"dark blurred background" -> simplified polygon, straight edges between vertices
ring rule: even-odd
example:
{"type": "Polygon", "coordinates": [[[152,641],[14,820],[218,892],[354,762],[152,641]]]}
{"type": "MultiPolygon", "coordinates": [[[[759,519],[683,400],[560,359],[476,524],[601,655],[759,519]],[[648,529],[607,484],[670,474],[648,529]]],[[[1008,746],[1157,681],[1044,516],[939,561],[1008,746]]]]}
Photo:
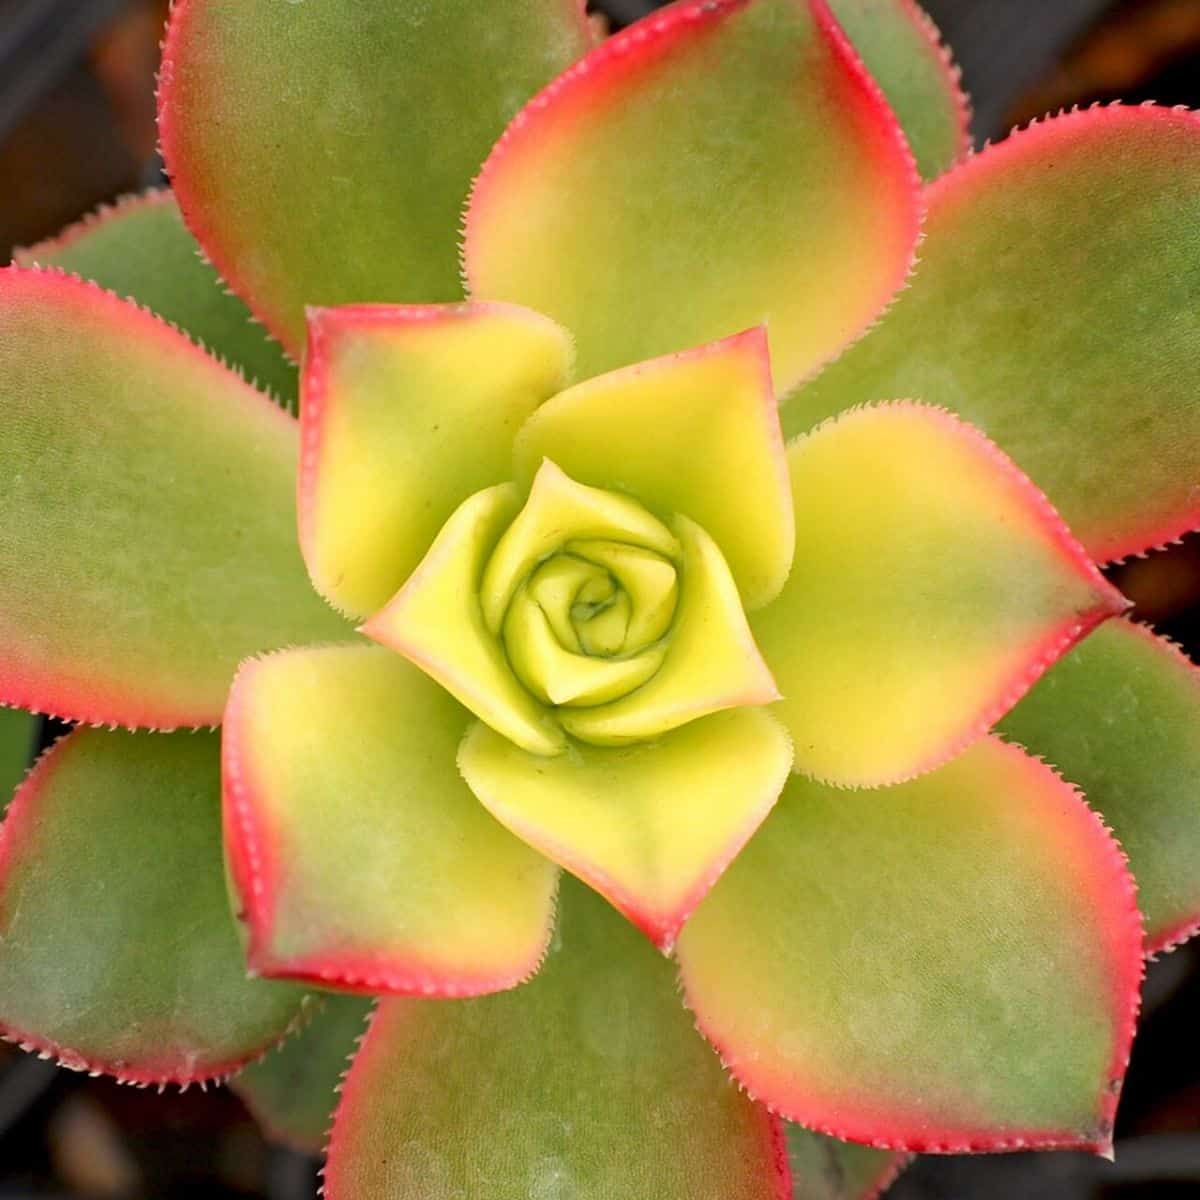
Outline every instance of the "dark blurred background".
{"type": "MultiPolygon", "coordinates": [[[[42,239],[103,201],[162,180],[155,147],[153,88],[166,0],[0,0],[0,262],[14,247],[42,239]]],[[[225,1089],[154,1094],[60,1071],[11,1047],[0,1046],[0,1200],[67,1197],[121,1200],[247,1197],[312,1200],[317,1190],[316,1163],[265,1142],[237,1097],[225,1089]]],[[[974,103],[976,142],[1001,136],[1014,124],[1059,107],[1117,98],[1200,106],[1200,0],[923,0],[956,54],[974,103]]],[[[1200,951],[1188,946],[1150,966],[1143,1021],[1120,1111],[1116,1164],[1077,1154],[923,1158],[888,1193],[895,1200],[1127,1200],[1200,1196],[1200,951]]],[[[1118,585],[1137,602],[1138,612],[1200,658],[1200,537],[1131,564],[1114,571],[1118,585]]],[[[609,0],[592,5],[618,27],[658,6],[651,0],[609,0]]]]}

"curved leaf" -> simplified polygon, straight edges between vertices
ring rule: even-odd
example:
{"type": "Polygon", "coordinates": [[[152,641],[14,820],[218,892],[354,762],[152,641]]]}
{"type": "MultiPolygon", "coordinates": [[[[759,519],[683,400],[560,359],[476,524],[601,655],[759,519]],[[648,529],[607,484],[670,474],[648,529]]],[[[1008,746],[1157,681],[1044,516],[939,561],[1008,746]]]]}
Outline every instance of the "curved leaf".
{"type": "Polygon", "coordinates": [[[785,455],[771,380],[765,333],[761,328],[703,347],[607,374],[564,391],[537,409],[521,429],[514,448],[518,482],[530,482],[545,457],[581,483],[628,492],[665,518],[681,512],[702,526],[722,551],[749,607],[760,607],[779,593],[791,564],[794,534],[785,455]]]}
{"type": "Polygon", "coordinates": [[[1055,665],[1001,723],[1001,730],[1046,759],[1082,788],[1089,801],[1107,820],[1128,856],[1146,926],[1148,953],[1182,941],[1200,926],[1200,814],[1195,784],[1200,775],[1200,671],[1173,645],[1133,622],[1115,621],[1103,627],[1055,665]]]}
{"type": "Polygon", "coordinates": [[[329,1200],[450,1200],[476,1196],[497,1200],[568,1197],[572,1200],[695,1200],[783,1200],[791,1194],[782,1132],[776,1119],[737,1090],[695,1031],[679,1003],[670,967],[653,948],[585,887],[565,878],[559,928],[545,966],[534,981],[509,995],[453,1003],[387,999],[380,1006],[344,1087],[330,1143],[324,1186],[329,1200]]]}
{"type": "Polygon", "coordinates": [[[829,4],[898,118],[911,147],[923,179],[932,180],[970,152],[970,105],[960,85],[960,76],[934,24],[914,0],[829,0],[829,4]]]}
{"type": "Polygon", "coordinates": [[[301,545],[315,586],[340,609],[360,616],[375,612],[393,596],[426,553],[445,521],[468,495],[511,478],[511,446],[516,431],[537,405],[564,386],[572,352],[569,335],[542,316],[509,305],[467,305],[435,307],[362,306],[309,312],[301,413],[303,455],[299,491],[301,545]]]}
{"type": "Polygon", "coordinates": [[[681,925],[769,812],[791,767],[791,748],[785,731],[764,710],[740,709],[703,718],[654,741],[625,748],[574,746],[571,752],[549,760],[528,754],[479,723],[462,742],[458,760],[464,779],[487,809],[513,832],[599,891],[660,947],[669,950],[681,925]]]}
{"type": "Polygon", "coordinates": [[[1126,603],[1093,566],[1042,496],[987,439],[943,411],[905,403],[856,410],[789,446],[797,534],[795,563],[780,599],[752,616],[752,628],[784,696],[775,711],[794,737],[796,769],[835,783],[872,786],[905,778],[938,765],[987,730],[1068,647],[1126,603]]]}
{"type": "Polygon", "coordinates": [[[218,738],[210,733],[153,734],[81,729],[61,740],[43,756],[11,804],[0,835],[0,1024],[5,1036],[77,1070],[102,1071],[129,1082],[189,1082],[223,1076],[270,1047],[300,1015],[303,992],[294,986],[248,979],[234,921],[229,911],[222,871],[218,738]]]}
{"type": "Polygon", "coordinates": [[[580,378],[719,339],[760,324],[768,325],[775,380],[781,390],[794,385],[867,326],[907,275],[919,226],[917,175],[897,123],[822,0],[688,0],[655,13],[599,45],[528,105],[498,142],[476,184],[467,214],[464,262],[472,295],[520,302],[553,317],[576,334],[580,378]]]}
{"type": "Polygon", "coordinates": [[[226,842],[231,874],[249,936],[248,960],[262,974],[303,979],[350,990],[450,996],[477,994],[512,987],[536,970],[550,932],[556,869],[512,836],[479,805],[456,770],[455,756],[468,716],[443,690],[398,656],[375,646],[340,646],[282,652],[245,664],[231,692],[223,744],[226,842]]]}
{"type": "Polygon", "coordinates": [[[439,0],[435,3],[358,0],[352,6],[258,0],[179,0],[173,8],[160,79],[160,132],[166,161],[188,223],[222,273],[290,350],[299,351],[304,341],[304,307],[379,300],[427,303],[454,300],[460,295],[457,249],[460,213],[471,181],[505,124],[531,95],[587,50],[591,39],[580,0],[439,0]]]}
{"type": "Polygon", "coordinates": [[[1144,550],[1200,525],[1200,407],[1195,402],[1200,378],[1200,115],[1171,109],[1110,107],[1066,114],[1021,131],[950,172],[928,190],[929,208],[917,275],[878,327],[786,405],[784,428],[795,432],[860,402],[908,396],[951,408],[988,434],[1044,490],[1093,557],[1104,560],[1144,550]]]}
{"type": "Polygon", "coordinates": [[[793,776],[771,816],[679,934],[678,952],[687,999],[733,1075],[780,1114],[827,1134],[896,1149],[948,1152],[1074,1146],[1109,1151],[1112,1120],[1133,1034],[1142,966],[1142,931],[1131,878],[1116,843],[1071,786],[1021,751],[989,737],[934,773],[881,791],[846,791],[793,776]]]}
{"type": "Polygon", "coordinates": [[[313,591],[304,571],[295,535],[296,422],[154,316],[91,285],[54,271],[0,270],[0,701],[87,722],[163,726],[217,723],[234,669],[243,656],[284,644],[345,637],[350,631],[313,591]]]}
{"type": "Polygon", "coordinates": [[[362,1037],[373,1001],[359,996],[327,994],[313,1001],[317,1010],[302,1030],[289,1037],[274,1051],[238,1072],[230,1081],[231,1088],[238,1093],[271,1138],[309,1154],[318,1155],[324,1150],[337,1098],[339,1084],[362,1037]]]}
{"type": "Polygon", "coordinates": [[[785,1127],[793,1184],[792,1200],[875,1200],[884,1193],[910,1159],[910,1155],[900,1152],[879,1150],[813,1133],[798,1125],[787,1123],[785,1127]]]}
{"type": "Polygon", "coordinates": [[[130,298],[181,329],[207,349],[241,369],[255,385],[271,392],[294,412],[297,392],[297,369],[255,321],[242,301],[230,293],[184,224],[173,194],[168,189],[156,189],[120,200],[67,229],[54,238],[14,253],[14,262],[21,266],[55,267],[90,280],[124,298],[130,298]]]}
{"type": "Polygon", "coordinates": [[[516,489],[509,483],[481,491],[464,502],[445,525],[424,560],[395,598],[361,628],[367,636],[410,659],[472,712],[515,743],[536,754],[549,755],[562,751],[566,740],[546,709],[516,680],[498,637],[486,626],[479,598],[480,581],[489,556],[520,507],[516,489]]]}

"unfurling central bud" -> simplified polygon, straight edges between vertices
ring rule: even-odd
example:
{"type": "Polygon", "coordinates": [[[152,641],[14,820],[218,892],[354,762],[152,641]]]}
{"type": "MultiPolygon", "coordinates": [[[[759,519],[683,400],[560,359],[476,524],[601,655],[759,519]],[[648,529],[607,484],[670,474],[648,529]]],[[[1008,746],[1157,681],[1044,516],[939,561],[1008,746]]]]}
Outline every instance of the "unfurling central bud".
{"type": "Polygon", "coordinates": [[[524,501],[516,484],[500,484],[473,494],[450,516],[424,559],[392,601],[363,627],[367,635],[401,652],[434,677],[488,725],[528,752],[547,757],[566,751],[569,737],[595,745],[627,745],[659,738],[674,729],[722,709],[770,703],[779,697],[774,682],[754,643],[734,580],[717,544],[700,525],[681,512],[657,514],[622,492],[576,482],[549,460],[542,461],[524,501]]]}
{"type": "Polygon", "coordinates": [[[517,676],[544,704],[590,706],[614,699],[641,685],[657,671],[666,653],[665,638],[675,612],[678,590],[675,564],[658,553],[623,542],[583,538],[565,543],[561,551],[543,562],[519,588],[506,613],[502,634],[509,660],[517,676]]]}
{"type": "Polygon", "coordinates": [[[666,526],[633,501],[618,494],[577,484],[547,461],[540,472],[526,504],[502,535],[483,573],[480,600],[487,625],[500,638],[514,674],[539,701],[552,706],[595,706],[623,697],[649,680],[662,665],[679,597],[678,542],[666,526]]]}

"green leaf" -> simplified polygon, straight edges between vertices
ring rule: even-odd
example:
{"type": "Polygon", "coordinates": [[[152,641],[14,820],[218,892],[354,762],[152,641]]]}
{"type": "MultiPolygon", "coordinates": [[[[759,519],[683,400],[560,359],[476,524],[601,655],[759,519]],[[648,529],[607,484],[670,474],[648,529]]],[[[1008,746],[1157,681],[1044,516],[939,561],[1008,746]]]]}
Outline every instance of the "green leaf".
{"type": "Polygon", "coordinates": [[[17,786],[21,782],[32,759],[35,748],[39,719],[32,714],[18,709],[0,709],[0,815],[4,809],[17,786]]]}
{"type": "Polygon", "coordinates": [[[0,276],[0,701],[87,722],[163,726],[218,722],[235,665],[246,655],[284,644],[347,637],[350,630],[311,590],[295,535],[296,423],[161,321],[91,285],[58,273],[9,268],[0,276]]]}
{"type": "Polygon", "coordinates": [[[459,750],[459,769],[478,798],[509,829],[599,891],[661,947],[668,949],[688,915],[763,820],[779,794],[790,768],[791,747],[784,729],[764,710],[738,709],[693,722],[654,741],[621,748],[578,746],[553,760],[530,755],[479,723],[465,738],[459,750]]]}
{"type": "Polygon", "coordinates": [[[1100,621],[1125,607],[1125,602],[1092,565],[1040,493],[979,433],[941,410],[905,403],[855,410],[788,447],[798,539],[794,566],[780,598],[751,618],[751,626],[784,696],[775,711],[793,735],[796,769],[834,783],[871,786],[897,781],[938,765],[987,730],[1055,659],[1100,621]]]}
{"type": "Polygon", "coordinates": [[[793,1200],[874,1200],[884,1193],[909,1160],[909,1156],[900,1152],[880,1150],[839,1140],[811,1132],[798,1125],[787,1123],[785,1129],[793,1181],[793,1200]]]}
{"type": "Polygon", "coordinates": [[[517,117],[492,153],[473,191],[466,224],[464,263],[472,295],[521,303],[554,317],[576,335],[581,379],[767,324],[776,385],[788,389],[837,352],[869,323],[907,275],[918,230],[918,177],[898,125],[823,3],[800,0],[688,0],[652,15],[593,49],[577,68],[558,79],[517,117]]]}
{"type": "Polygon", "coordinates": [[[57,237],[14,253],[14,262],[21,266],[56,267],[79,276],[145,306],[242,371],[257,386],[274,394],[289,410],[296,410],[297,369],[255,321],[242,301],[230,293],[185,226],[172,193],[164,188],[125,198],[64,231],[57,237]]]}
{"type": "Polygon", "coordinates": [[[932,21],[914,0],[829,0],[829,5],[854,44],[900,122],[925,180],[933,179],[970,152],[969,103],[960,86],[959,74],[932,21]]]}
{"type": "Polygon", "coordinates": [[[1148,952],[1158,951],[1187,937],[1200,925],[1200,811],[1197,807],[1196,782],[1200,775],[1200,672],[1176,647],[1134,622],[1116,621],[1104,626],[1058,663],[1005,718],[999,727],[1036,754],[1042,755],[1085,792],[1089,802],[1105,817],[1126,853],[1138,888],[1138,902],[1145,919],[1148,952]]]}
{"type": "Polygon", "coordinates": [[[796,432],[859,402],[908,397],[953,409],[988,434],[1043,489],[1092,556],[1102,561],[1144,550],[1200,525],[1200,404],[1200,116],[1175,109],[1108,107],[1063,115],[1014,135],[950,172],[928,190],[929,208],[917,274],[878,327],[814,382],[790,399],[784,410],[785,429],[796,432]]]}
{"type": "Polygon", "coordinates": [[[420,562],[444,523],[468,495],[511,478],[511,448],[517,429],[542,401],[565,386],[572,354],[569,334],[543,317],[510,305],[464,305],[437,307],[360,306],[310,311],[301,414],[303,465],[300,481],[300,537],[309,571],[322,594],[344,611],[365,616],[384,606],[420,562]]]}
{"type": "Polygon", "coordinates": [[[454,757],[470,718],[446,692],[398,656],[374,646],[339,646],[281,652],[244,665],[231,692],[224,733],[226,841],[232,877],[249,935],[248,960],[262,974],[291,977],[358,991],[455,996],[510,988],[535,972],[549,936],[557,871],[547,860],[513,837],[480,806],[458,773],[454,757]]]}
{"type": "Polygon", "coordinates": [[[700,1196],[732,1200],[777,1200],[788,1193],[786,1159],[779,1123],[729,1082],[679,1003],[671,968],[652,947],[585,887],[564,879],[559,928],[544,968],[532,983],[508,995],[453,1003],[392,999],[382,1002],[344,1088],[335,1120],[325,1181],[328,1200],[440,1200],[485,1196],[490,1200],[692,1200],[700,1196]]]}
{"type": "Polygon", "coordinates": [[[376,300],[429,303],[457,299],[461,295],[457,254],[459,218],[472,179],[506,123],[529,97],[585,51],[591,40],[581,0],[436,0],[357,0],[352,6],[265,0],[184,0],[173,7],[160,80],[160,131],[167,164],[189,225],[221,272],[290,349],[298,352],[304,341],[304,307],[376,300]]]}
{"type": "Polygon", "coordinates": [[[601,376],[560,393],[536,410],[518,434],[515,457],[518,482],[529,483],[546,457],[579,482],[598,487],[622,489],[665,518],[680,512],[700,524],[721,548],[748,606],[759,607],[777,595],[791,565],[794,533],[785,455],[771,382],[765,332],[760,327],[734,338],[601,376]]]}
{"type": "Polygon", "coordinates": [[[131,1082],[186,1082],[222,1076],[269,1048],[299,1016],[303,994],[297,987],[249,979],[223,884],[218,737],[209,733],[152,734],[79,729],[60,741],[42,758],[11,804],[0,837],[0,1026],[6,1036],[79,1070],[99,1070],[131,1082]]]}
{"type": "Polygon", "coordinates": [[[488,559],[519,507],[518,493],[511,483],[483,490],[465,501],[446,523],[424,560],[392,602],[361,627],[366,635],[411,660],[466,707],[517,744],[537,754],[550,755],[562,750],[566,741],[547,711],[515,678],[498,637],[486,627],[478,595],[480,579],[488,559]]]}
{"type": "Polygon", "coordinates": [[[286,1039],[277,1049],[238,1072],[229,1082],[272,1139],[313,1155],[324,1151],[337,1097],[337,1089],[362,1036],[372,1004],[371,999],[350,995],[326,994],[313,1002],[316,1011],[302,1030],[286,1039]]]}
{"type": "Polygon", "coordinates": [[[682,929],[677,948],[687,1000],[736,1079],[782,1115],[826,1134],[897,1149],[950,1152],[1078,1146],[1105,1152],[1132,1037],[1142,968],[1142,930],[1131,879],[1116,843],[1073,789],[1022,750],[988,737],[933,774],[880,791],[835,789],[794,775],[772,814],[682,929]]]}

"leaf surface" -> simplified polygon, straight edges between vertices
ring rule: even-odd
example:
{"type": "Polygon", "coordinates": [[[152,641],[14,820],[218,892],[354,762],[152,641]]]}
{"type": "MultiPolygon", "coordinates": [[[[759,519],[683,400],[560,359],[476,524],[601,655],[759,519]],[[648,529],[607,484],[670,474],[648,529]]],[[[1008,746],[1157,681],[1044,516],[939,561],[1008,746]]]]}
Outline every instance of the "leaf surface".
{"type": "Polygon", "coordinates": [[[587,50],[591,39],[580,0],[490,0],[484,9],[474,0],[360,0],[349,7],[318,2],[183,0],[173,6],[161,73],[159,123],[164,155],[187,222],[219,269],[288,348],[298,354],[304,342],[304,307],[378,301],[428,303],[457,300],[461,293],[457,256],[460,214],[472,179],[505,125],[527,99],[587,50]]]}
{"type": "Polygon", "coordinates": [[[506,831],[479,805],[457,771],[454,758],[469,717],[446,692],[398,656],[376,646],[339,646],[280,652],[244,665],[231,692],[223,743],[225,828],[231,874],[248,934],[248,960],[258,972],[356,991],[453,996],[476,994],[512,987],[536,971],[550,933],[556,868],[506,831]]]}
{"type": "Polygon", "coordinates": [[[55,267],[92,281],[120,296],[137,302],[176,326],[214,354],[240,369],[252,383],[273,394],[291,410],[296,410],[297,370],[252,316],[244,303],[230,292],[187,229],[170,189],[158,189],[127,197],[72,226],[54,238],[14,253],[14,262],[21,266],[55,267]]]}
{"type": "Polygon", "coordinates": [[[1148,952],[1158,951],[1191,935],[1200,923],[1200,810],[1195,783],[1200,776],[1200,671],[1173,645],[1139,624],[1122,620],[1109,623],[1062,659],[1001,722],[1001,730],[1050,762],[1085,792],[1090,804],[1104,816],[1128,856],[1146,926],[1148,952]]]}
{"type": "Polygon", "coordinates": [[[0,835],[0,1024],[5,1036],[77,1070],[101,1071],[132,1083],[183,1083],[223,1076],[271,1047],[300,1016],[303,991],[293,985],[249,979],[223,882],[218,738],[207,732],[165,734],[81,729],[65,737],[43,756],[12,802],[0,835]]]}
{"type": "Polygon", "coordinates": [[[314,584],[337,608],[364,617],[389,601],[424,556],[445,522],[468,495],[511,478],[511,445],[518,428],[541,402],[564,386],[572,354],[569,334],[535,313],[504,305],[364,306],[310,311],[301,412],[303,463],[299,487],[301,543],[314,584]]]}
{"type": "Polygon", "coordinates": [[[452,1200],[485,1195],[491,1200],[652,1198],[659,1200],[784,1200],[791,1195],[782,1131],[773,1117],[738,1091],[694,1030],[678,999],[670,967],[653,948],[584,886],[564,879],[559,928],[544,969],[532,983],[508,995],[452,1003],[387,999],[381,1004],[343,1090],[331,1140],[325,1184],[329,1200],[452,1200]]]}
{"type": "Polygon", "coordinates": [[[1107,107],[1066,114],[1021,131],[949,172],[927,191],[929,207],[917,274],[880,325],[784,407],[785,430],[795,433],[860,402],[908,397],[951,408],[989,435],[1049,497],[1094,559],[1103,561],[1144,550],[1200,526],[1200,407],[1195,402],[1200,376],[1200,116],[1172,109],[1107,107]]]}
{"type": "Polygon", "coordinates": [[[937,765],[987,730],[1068,647],[1126,603],[1096,570],[1041,494],[987,439],[943,411],[904,402],[857,410],[789,445],[797,536],[795,563],[780,599],[750,618],[754,633],[784,697],[775,710],[794,737],[796,769],[835,783],[872,786],[905,778],[937,765]]]}
{"type": "Polygon", "coordinates": [[[767,324],[776,385],[788,389],[833,355],[868,324],[902,282],[910,265],[920,215],[916,172],[899,127],[823,0],[689,0],[651,15],[601,44],[524,108],[498,143],[476,183],[467,215],[464,262],[472,295],[519,302],[553,317],[576,334],[580,379],[767,324]]]}
{"type": "Polygon", "coordinates": [[[1105,1152],[1111,1146],[1112,1120],[1133,1034],[1142,966],[1141,927],[1132,881],[1116,843],[1072,787],[1019,749],[988,737],[931,775],[880,791],[835,789],[794,775],[771,816],[686,924],[677,943],[686,997],[727,1066],[749,1091],[781,1114],[819,1132],[895,1149],[952,1152],[1075,1146],[1105,1152]]]}
{"type": "Polygon", "coordinates": [[[791,748],[784,729],[764,710],[740,709],[698,720],[651,742],[621,748],[575,745],[569,753],[549,760],[528,754],[480,723],[461,744],[458,761],[465,780],[489,811],[512,831],[603,894],[657,944],[668,950],[680,926],[767,814],[781,790],[790,768],[791,748]]]}
{"type": "Polygon", "coordinates": [[[337,1088],[362,1037],[373,1002],[368,998],[351,995],[326,994],[313,1002],[317,1010],[301,1031],[293,1034],[271,1053],[241,1070],[230,1081],[230,1086],[243,1099],[271,1139],[314,1156],[324,1151],[337,1097],[337,1088]]]}
{"type": "Polygon", "coordinates": [[[98,288],[63,274],[10,268],[0,272],[0,701],[87,722],[168,727],[216,723],[236,665],[244,656],[292,642],[326,641],[348,637],[350,630],[314,593],[305,574],[295,534],[296,424],[291,418],[160,320],[98,288]]]}

